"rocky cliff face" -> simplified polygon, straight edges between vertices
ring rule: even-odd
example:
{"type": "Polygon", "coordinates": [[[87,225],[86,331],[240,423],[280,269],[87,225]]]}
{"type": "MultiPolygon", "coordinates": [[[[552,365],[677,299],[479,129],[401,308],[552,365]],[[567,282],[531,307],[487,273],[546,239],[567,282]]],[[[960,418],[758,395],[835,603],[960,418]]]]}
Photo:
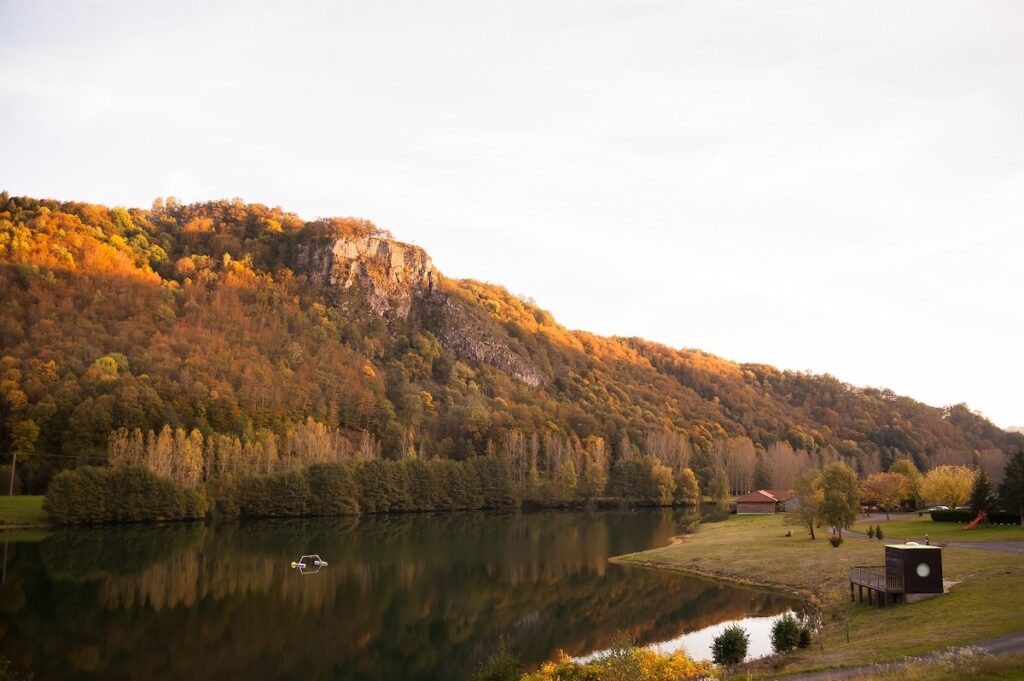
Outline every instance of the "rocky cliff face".
{"type": "Polygon", "coordinates": [[[521,355],[511,348],[507,337],[495,332],[486,322],[467,309],[466,303],[446,294],[438,303],[440,307],[438,337],[442,345],[456,356],[492,366],[533,387],[538,387],[543,381],[543,375],[530,359],[521,355]]]}
{"type": "Polygon", "coordinates": [[[356,287],[365,294],[370,307],[375,314],[404,319],[409,317],[414,301],[430,296],[434,290],[437,274],[430,258],[422,248],[393,240],[381,235],[368,234],[357,236],[340,236],[313,244],[300,255],[300,263],[307,267],[313,279],[346,289],[356,287]]]}
{"type": "Polygon", "coordinates": [[[307,272],[314,282],[361,291],[375,314],[391,318],[407,319],[418,310],[445,348],[456,357],[492,366],[533,387],[541,386],[543,375],[530,359],[514,351],[503,328],[489,320],[483,310],[472,310],[470,303],[442,291],[439,287],[441,275],[434,267],[430,258],[422,248],[390,239],[384,234],[338,235],[316,238],[299,250],[298,267],[307,272]]]}

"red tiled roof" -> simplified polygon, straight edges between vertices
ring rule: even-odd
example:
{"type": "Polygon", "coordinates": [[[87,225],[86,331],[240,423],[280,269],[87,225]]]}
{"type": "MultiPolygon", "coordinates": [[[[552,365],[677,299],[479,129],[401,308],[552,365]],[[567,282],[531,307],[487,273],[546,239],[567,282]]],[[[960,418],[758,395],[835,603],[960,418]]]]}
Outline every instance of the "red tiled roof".
{"type": "Polygon", "coordinates": [[[779,500],[767,490],[757,490],[737,498],[735,501],[738,503],[755,503],[759,502],[764,503],[775,503],[779,500]]]}
{"type": "Polygon", "coordinates": [[[752,492],[737,498],[735,502],[750,503],[774,503],[791,499],[793,495],[792,491],[785,489],[771,489],[769,490],[759,490],[752,492]]]}

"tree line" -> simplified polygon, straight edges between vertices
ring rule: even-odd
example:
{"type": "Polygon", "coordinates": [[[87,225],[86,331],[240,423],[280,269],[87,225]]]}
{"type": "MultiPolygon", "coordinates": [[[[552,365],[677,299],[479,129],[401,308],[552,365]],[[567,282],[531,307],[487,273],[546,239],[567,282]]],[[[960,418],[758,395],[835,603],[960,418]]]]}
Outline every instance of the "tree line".
{"type": "Polygon", "coordinates": [[[923,502],[938,504],[969,512],[965,515],[952,511],[948,514],[932,512],[934,520],[969,521],[978,513],[987,522],[1005,522],[1024,524],[1024,447],[1006,460],[998,486],[993,485],[985,468],[980,465],[973,467],[948,464],[937,466],[922,474],[908,458],[893,462],[888,471],[875,473],[862,480],[842,460],[821,468],[808,470],[797,479],[793,489],[795,502],[787,514],[787,521],[806,527],[811,537],[815,539],[815,529],[825,525],[833,530],[835,546],[842,542],[842,530],[852,527],[862,508],[876,506],[886,512],[918,509],[923,502]]]}
{"type": "Polygon", "coordinates": [[[701,493],[697,477],[682,458],[673,458],[674,470],[652,455],[636,453],[610,464],[602,440],[593,438],[582,447],[558,438],[525,438],[519,431],[511,431],[500,450],[461,461],[436,457],[420,459],[412,448],[404,459],[383,458],[373,436],[364,432],[355,445],[343,434],[309,418],[280,437],[266,432],[253,442],[219,434],[205,438],[198,430],[186,431],[165,426],[160,432],[119,429],[108,437],[108,467],[81,466],[58,473],[47,492],[46,508],[58,523],[88,523],[202,518],[209,512],[224,516],[277,517],[371,513],[575,506],[583,504],[700,505],[701,493]]]}

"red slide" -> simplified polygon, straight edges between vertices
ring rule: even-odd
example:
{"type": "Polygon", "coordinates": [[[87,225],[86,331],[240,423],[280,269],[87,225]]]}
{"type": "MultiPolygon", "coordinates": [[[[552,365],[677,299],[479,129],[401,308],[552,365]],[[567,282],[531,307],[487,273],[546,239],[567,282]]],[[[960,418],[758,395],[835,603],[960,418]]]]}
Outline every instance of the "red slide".
{"type": "Polygon", "coordinates": [[[978,513],[977,517],[962,529],[969,530],[973,528],[980,522],[985,519],[985,513],[986,512],[982,511],[978,513]]]}

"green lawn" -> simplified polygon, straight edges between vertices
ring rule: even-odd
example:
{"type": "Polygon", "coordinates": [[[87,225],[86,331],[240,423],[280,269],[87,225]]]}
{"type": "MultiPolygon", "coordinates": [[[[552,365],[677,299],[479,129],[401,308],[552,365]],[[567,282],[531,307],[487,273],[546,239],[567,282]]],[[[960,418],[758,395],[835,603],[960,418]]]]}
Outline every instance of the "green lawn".
{"type": "MultiPolygon", "coordinates": [[[[944,578],[957,582],[948,593],[911,604],[881,609],[864,605],[850,606],[850,643],[846,643],[843,628],[835,628],[826,636],[824,652],[815,644],[811,650],[796,653],[782,661],[765,662],[754,674],[770,674],[883,661],[1024,629],[1024,564],[1017,555],[949,548],[943,550],[944,578]],[[767,668],[772,663],[781,663],[781,668],[767,668]]],[[[810,541],[805,530],[794,526],[794,537],[785,537],[786,527],[779,516],[732,516],[725,521],[700,525],[699,531],[670,546],[620,557],[618,561],[695,573],[801,595],[831,593],[848,595],[848,567],[856,565],[883,565],[885,552],[879,543],[850,538],[839,548],[831,548],[826,533],[819,533],[818,539],[810,541]]]]}
{"type": "Polygon", "coordinates": [[[970,530],[963,530],[965,523],[945,522],[934,522],[926,513],[923,517],[902,515],[889,521],[872,519],[858,521],[853,529],[864,533],[868,525],[882,525],[884,541],[899,540],[923,541],[926,532],[933,541],[989,541],[1024,540],[1024,527],[1017,525],[990,525],[980,524],[970,530]]]}
{"type": "Polygon", "coordinates": [[[44,496],[29,496],[0,496],[0,526],[7,525],[43,525],[49,523],[49,516],[42,508],[44,496]]]}

